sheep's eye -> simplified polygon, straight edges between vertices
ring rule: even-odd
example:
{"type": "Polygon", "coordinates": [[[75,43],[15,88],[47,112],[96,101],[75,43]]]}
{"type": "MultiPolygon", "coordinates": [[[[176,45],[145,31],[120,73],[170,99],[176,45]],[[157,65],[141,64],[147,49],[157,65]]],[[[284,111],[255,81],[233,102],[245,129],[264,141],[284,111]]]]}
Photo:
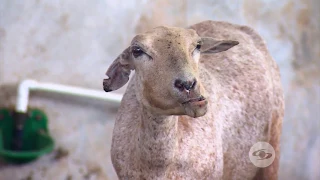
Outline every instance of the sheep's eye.
{"type": "Polygon", "coordinates": [[[199,50],[201,49],[201,42],[198,42],[196,46],[196,49],[199,50]]]}
{"type": "Polygon", "coordinates": [[[141,48],[137,46],[133,46],[132,51],[133,56],[136,58],[140,56],[144,53],[141,48]]]}

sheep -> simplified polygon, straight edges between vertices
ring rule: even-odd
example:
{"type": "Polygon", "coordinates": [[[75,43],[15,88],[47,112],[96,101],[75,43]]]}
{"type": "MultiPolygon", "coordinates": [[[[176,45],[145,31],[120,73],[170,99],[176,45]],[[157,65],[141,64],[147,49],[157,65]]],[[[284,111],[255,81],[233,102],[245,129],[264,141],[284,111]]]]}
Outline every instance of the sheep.
{"type": "Polygon", "coordinates": [[[135,71],[128,85],[116,117],[111,146],[111,160],[119,179],[144,179],[148,180],[167,179],[199,180],[204,179],[239,179],[276,180],[278,176],[279,157],[280,153],[279,141],[284,113],[284,100],[279,68],[269,53],[264,41],[258,33],[250,27],[227,22],[207,20],[185,28],[160,26],[141,34],[136,35],[129,46],[115,59],[106,72],[107,78],[103,80],[104,91],[109,92],[119,89],[129,81],[130,72],[135,71]],[[249,151],[253,144],[260,141],[270,143],[275,151],[275,158],[272,164],[265,168],[259,168],[253,165],[249,158],[249,151]]]}

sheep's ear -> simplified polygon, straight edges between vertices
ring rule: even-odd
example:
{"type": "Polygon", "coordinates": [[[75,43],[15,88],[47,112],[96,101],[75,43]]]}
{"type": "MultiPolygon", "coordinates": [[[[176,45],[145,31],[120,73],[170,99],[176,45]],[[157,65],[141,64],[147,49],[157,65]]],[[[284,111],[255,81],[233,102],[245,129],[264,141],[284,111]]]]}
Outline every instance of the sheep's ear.
{"type": "Polygon", "coordinates": [[[228,40],[219,40],[209,37],[202,37],[202,42],[201,53],[217,53],[228,50],[234,46],[238,45],[239,43],[238,41],[228,40]]]}
{"type": "Polygon", "coordinates": [[[107,79],[104,79],[103,84],[104,91],[108,92],[116,90],[120,88],[126,84],[128,82],[130,73],[132,72],[130,71],[135,69],[134,68],[131,59],[130,51],[130,47],[129,47],[123,51],[113,62],[108,69],[106,73],[108,77],[107,79]]]}

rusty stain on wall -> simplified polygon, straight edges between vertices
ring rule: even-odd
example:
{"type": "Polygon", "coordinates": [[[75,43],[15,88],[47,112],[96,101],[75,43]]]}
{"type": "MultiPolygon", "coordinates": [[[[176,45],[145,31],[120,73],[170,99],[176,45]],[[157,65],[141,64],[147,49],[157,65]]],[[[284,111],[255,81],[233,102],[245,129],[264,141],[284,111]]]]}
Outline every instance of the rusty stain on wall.
{"type": "Polygon", "coordinates": [[[186,15],[186,8],[187,4],[185,0],[179,1],[161,0],[158,0],[154,1],[149,1],[147,5],[143,8],[143,13],[140,17],[139,21],[136,26],[135,32],[137,33],[141,33],[155,27],[162,25],[172,26],[185,27],[187,26],[186,15]]]}
{"type": "Polygon", "coordinates": [[[296,72],[295,83],[310,85],[314,82],[317,83],[320,75],[320,63],[319,59],[320,51],[320,36],[319,21],[317,22],[311,19],[320,19],[319,13],[320,9],[320,1],[315,1],[309,0],[300,2],[304,2],[304,6],[300,9],[295,8],[296,4],[292,1],[287,3],[287,4],[283,9],[282,14],[287,18],[293,20],[293,22],[286,24],[280,24],[279,26],[282,38],[287,38],[291,41],[294,46],[294,58],[292,62],[292,66],[296,72]],[[312,6],[319,7],[318,9],[312,9],[312,6]],[[294,28],[294,34],[289,30],[294,28]],[[312,4],[313,1],[316,4],[312,4]]]}

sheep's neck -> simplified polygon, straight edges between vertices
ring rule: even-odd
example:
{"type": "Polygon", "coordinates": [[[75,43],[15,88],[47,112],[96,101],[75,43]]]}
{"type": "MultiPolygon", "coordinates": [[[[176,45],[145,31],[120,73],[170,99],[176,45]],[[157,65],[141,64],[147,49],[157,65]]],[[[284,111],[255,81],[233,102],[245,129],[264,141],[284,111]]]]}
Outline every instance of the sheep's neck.
{"type": "Polygon", "coordinates": [[[141,171],[145,170],[149,172],[154,172],[157,177],[162,175],[157,173],[165,173],[173,162],[174,160],[175,154],[177,147],[177,117],[173,116],[161,116],[155,115],[144,109],[142,114],[141,123],[141,127],[139,145],[140,153],[141,171]]]}

